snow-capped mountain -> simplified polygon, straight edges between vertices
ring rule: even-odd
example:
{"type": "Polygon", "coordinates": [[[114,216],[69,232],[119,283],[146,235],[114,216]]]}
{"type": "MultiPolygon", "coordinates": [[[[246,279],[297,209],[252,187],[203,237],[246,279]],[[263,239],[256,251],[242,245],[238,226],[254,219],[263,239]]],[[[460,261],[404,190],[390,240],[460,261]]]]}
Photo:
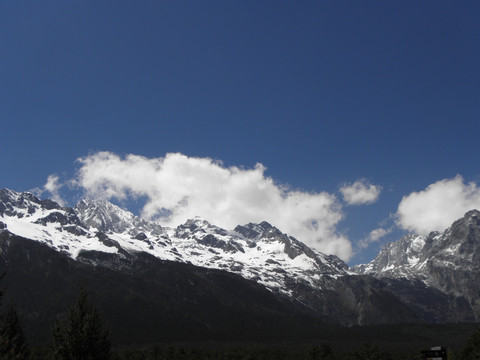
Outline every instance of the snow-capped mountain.
{"type": "Polygon", "coordinates": [[[288,284],[296,283],[317,289],[326,286],[325,277],[334,278],[348,274],[347,265],[336,256],[323,254],[308,247],[296,239],[285,234],[266,222],[238,226],[232,230],[222,229],[200,218],[191,219],[175,228],[167,228],[154,221],[146,221],[106,201],[81,200],[74,208],[65,208],[50,200],[42,200],[29,193],[19,193],[9,190],[0,190],[0,216],[1,226],[14,234],[41,242],[76,259],[81,251],[95,251],[120,254],[124,252],[145,252],[160,259],[182,262],[204,267],[224,270],[238,274],[247,279],[251,279],[265,286],[275,292],[279,292],[296,298],[297,296],[288,284]]]}
{"type": "MultiPolygon", "coordinates": [[[[0,191],[0,258],[6,263],[14,261],[7,256],[9,240],[12,236],[42,244],[74,262],[84,264],[90,269],[103,268],[116,271],[128,270],[127,274],[142,273],[142,261],[163,263],[182,264],[196,268],[221,270],[236,275],[267,289],[282,301],[290,302],[296,310],[342,324],[362,324],[423,321],[437,322],[448,321],[478,321],[480,313],[480,287],[477,283],[480,276],[480,213],[476,210],[468,213],[442,234],[432,233],[428,236],[409,235],[385,247],[371,263],[350,268],[337,257],[318,252],[266,222],[240,225],[230,230],[220,228],[201,218],[190,219],[174,228],[165,227],[155,221],[147,221],[106,201],[81,200],[74,208],[63,207],[51,200],[42,200],[30,193],[20,193],[5,189],[0,191]]],[[[31,260],[30,250],[24,250],[22,256],[31,260]]]]}
{"type": "Polygon", "coordinates": [[[375,259],[368,263],[359,265],[352,267],[352,270],[359,274],[378,275],[382,274],[382,277],[403,278],[414,278],[417,274],[422,274],[421,270],[425,263],[424,255],[423,251],[428,239],[440,236],[436,233],[431,233],[429,237],[410,234],[406,235],[399,240],[388,244],[382,249],[375,259]]]}
{"type": "Polygon", "coordinates": [[[76,206],[74,210],[84,227],[96,229],[97,231],[108,232],[123,233],[131,231],[130,235],[134,235],[138,233],[147,231],[155,235],[159,235],[163,233],[162,226],[156,222],[146,221],[114,205],[107,201],[98,200],[94,201],[86,199],[82,199],[76,206]]]}
{"type": "Polygon", "coordinates": [[[385,246],[374,260],[367,264],[356,266],[350,269],[359,274],[374,276],[379,279],[407,279],[412,283],[416,282],[422,284],[427,288],[433,288],[452,298],[464,298],[473,311],[477,322],[480,318],[480,210],[471,210],[442,233],[433,232],[426,236],[420,236],[412,234],[405,236],[399,240],[385,246]]]}

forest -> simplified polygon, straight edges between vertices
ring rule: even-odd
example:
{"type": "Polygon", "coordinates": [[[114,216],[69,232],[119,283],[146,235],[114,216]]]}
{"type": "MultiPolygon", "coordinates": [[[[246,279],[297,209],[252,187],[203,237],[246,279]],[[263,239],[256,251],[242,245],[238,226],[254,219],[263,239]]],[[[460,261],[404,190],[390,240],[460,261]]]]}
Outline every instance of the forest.
{"type": "Polygon", "coordinates": [[[21,317],[13,305],[2,307],[3,311],[0,318],[0,358],[8,360],[18,359],[73,360],[95,359],[102,360],[208,360],[288,360],[385,360],[424,359],[420,352],[439,345],[446,347],[449,360],[471,360],[480,359],[480,327],[476,324],[405,324],[350,327],[328,327],[328,331],[322,332],[305,341],[298,338],[265,341],[261,342],[220,342],[216,341],[162,342],[151,344],[127,344],[111,343],[110,330],[91,300],[87,290],[81,289],[76,302],[72,304],[63,318],[57,317],[51,328],[50,344],[29,344],[22,325],[21,317]]]}

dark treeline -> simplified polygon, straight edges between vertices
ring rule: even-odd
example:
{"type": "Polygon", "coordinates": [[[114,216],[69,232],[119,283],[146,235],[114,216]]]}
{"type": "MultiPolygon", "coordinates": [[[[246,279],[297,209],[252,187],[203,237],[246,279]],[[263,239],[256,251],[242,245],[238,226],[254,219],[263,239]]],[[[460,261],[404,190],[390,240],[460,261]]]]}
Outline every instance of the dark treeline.
{"type": "MultiPolygon", "coordinates": [[[[206,344],[193,346],[192,345],[158,345],[143,349],[117,349],[111,353],[109,359],[114,360],[422,360],[420,351],[389,351],[374,345],[365,344],[358,349],[349,351],[335,350],[328,344],[323,344],[316,346],[293,348],[287,348],[281,345],[276,346],[272,345],[234,345],[217,347],[206,344]]],[[[475,360],[480,359],[479,353],[465,353],[448,350],[448,360],[475,360]]],[[[44,349],[36,349],[31,359],[51,359],[50,353],[44,349]]]]}
{"type": "MultiPolygon", "coordinates": [[[[367,343],[359,345],[357,339],[351,338],[338,339],[335,345],[328,343],[309,344],[281,343],[261,343],[257,344],[245,343],[210,343],[206,342],[198,343],[157,344],[139,348],[134,346],[128,347],[116,347],[111,350],[107,357],[93,357],[88,359],[133,360],[222,360],[369,360],[422,360],[420,351],[439,344],[431,342],[429,346],[423,346],[405,343],[396,339],[386,343],[373,344],[367,343]]],[[[456,348],[448,348],[448,360],[480,360],[480,328],[472,335],[463,341],[463,346],[456,348]]],[[[33,348],[31,359],[76,359],[73,357],[52,357],[51,348],[33,348]]],[[[363,328],[368,333],[370,328],[363,328]]],[[[408,325],[406,329],[412,329],[408,325]]]]}
{"type": "Polygon", "coordinates": [[[401,324],[346,328],[338,326],[328,326],[320,333],[311,335],[317,339],[299,343],[298,338],[292,338],[287,341],[254,343],[250,342],[188,342],[139,346],[117,343],[113,348],[108,327],[104,324],[98,311],[90,301],[88,291],[81,289],[77,300],[62,317],[56,319],[50,330],[50,343],[29,348],[22,325],[21,318],[13,306],[9,306],[0,316],[0,359],[77,360],[148,360],[152,359],[169,360],[204,360],[208,359],[217,360],[317,360],[421,360],[420,351],[428,349],[432,346],[444,345],[448,347],[449,360],[480,360],[480,329],[474,324],[445,324],[437,325],[415,324],[401,324]]]}

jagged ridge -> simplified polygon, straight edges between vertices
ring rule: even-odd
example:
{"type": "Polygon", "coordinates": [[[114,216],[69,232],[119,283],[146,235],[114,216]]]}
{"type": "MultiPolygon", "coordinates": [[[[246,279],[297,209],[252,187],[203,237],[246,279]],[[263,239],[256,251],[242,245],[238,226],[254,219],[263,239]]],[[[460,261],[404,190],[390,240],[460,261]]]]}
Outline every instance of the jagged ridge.
{"type": "Polygon", "coordinates": [[[426,236],[410,234],[395,242],[386,245],[375,259],[368,264],[356,266],[350,269],[359,274],[371,275],[379,279],[387,279],[393,290],[398,287],[399,281],[408,280],[410,284],[415,284],[419,287],[434,289],[440,292],[437,297],[446,296],[454,304],[446,310],[450,311],[458,305],[464,311],[465,305],[462,301],[459,305],[456,299],[464,299],[473,313],[475,321],[480,321],[480,284],[478,280],[480,276],[480,210],[471,210],[442,233],[433,232],[426,236]]]}
{"type": "Polygon", "coordinates": [[[240,226],[231,231],[220,228],[200,218],[191,219],[175,228],[166,228],[155,222],[143,220],[124,210],[106,201],[81,200],[75,208],[65,208],[50,200],[44,201],[29,193],[17,193],[10,190],[0,190],[0,214],[3,220],[3,226],[13,233],[44,243],[58,251],[64,252],[74,259],[78,259],[81,252],[94,251],[117,254],[121,257],[124,252],[144,252],[161,259],[189,263],[198,266],[223,270],[239,274],[244,278],[253,280],[265,286],[272,291],[302,301],[302,295],[296,289],[303,287],[315,289],[319,289],[331,287],[327,278],[348,275],[346,264],[334,255],[326,255],[311,249],[296,239],[283,233],[273,226],[265,222],[240,226]]]}
{"type": "Polygon", "coordinates": [[[309,247],[266,222],[241,225],[232,230],[222,229],[200,218],[190,219],[175,228],[162,227],[158,222],[144,220],[106,201],[81,200],[75,208],[63,207],[51,200],[42,200],[29,193],[19,193],[5,189],[0,191],[0,230],[34,240],[89,266],[116,266],[138,254],[147,254],[163,261],[171,261],[235,273],[264,286],[277,295],[307,307],[313,312],[344,324],[360,324],[415,321],[476,321],[480,312],[480,290],[476,280],[479,276],[480,213],[476,210],[468,213],[443,234],[433,233],[426,237],[409,235],[392,244],[388,244],[371,263],[348,269],[347,265],[336,256],[323,254],[309,247]],[[102,260],[106,256],[111,259],[109,263],[102,260]]]}

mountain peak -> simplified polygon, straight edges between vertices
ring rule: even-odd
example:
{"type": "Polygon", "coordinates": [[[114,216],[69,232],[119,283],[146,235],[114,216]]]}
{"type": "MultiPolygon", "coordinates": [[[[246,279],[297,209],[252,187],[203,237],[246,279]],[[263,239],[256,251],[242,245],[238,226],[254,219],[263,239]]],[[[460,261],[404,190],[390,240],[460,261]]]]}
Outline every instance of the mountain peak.
{"type": "Polygon", "coordinates": [[[63,209],[60,205],[54,201],[49,199],[42,200],[30,192],[17,192],[7,189],[0,189],[0,215],[4,215],[20,217],[29,216],[35,213],[37,209],[51,210],[54,209],[63,209]]]}
{"type": "Polygon", "coordinates": [[[163,232],[162,228],[158,223],[142,219],[130,212],[121,208],[120,207],[105,200],[99,200],[83,199],[76,205],[75,210],[83,225],[87,228],[92,228],[105,233],[111,232],[118,233],[122,233],[127,232],[132,235],[136,235],[141,232],[149,231],[157,235],[163,232]]]}
{"type": "MultiPolygon", "coordinates": [[[[351,269],[359,274],[369,274],[379,278],[405,279],[418,280],[428,286],[433,287],[449,295],[468,294],[478,287],[473,279],[477,276],[480,260],[480,212],[476,210],[470,210],[442,233],[432,232],[428,236],[408,235],[395,242],[386,245],[375,259],[367,264],[355,266],[351,269]]],[[[480,315],[480,309],[476,310],[480,315]]]]}
{"type": "MultiPolygon", "coordinates": [[[[254,281],[282,296],[300,302],[317,311],[326,312],[333,316],[344,316],[345,312],[362,313],[358,306],[366,299],[377,305],[376,300],[368,294],[371,289],[377,289],[372,293],[391,291],[405,303],[411,303],[411,283],[419,296],[415,301],[439,295],[444,297],[444,304],[452,304],[449,297],[462,297],[462,301],[470,301],[474,314],[480,314],[480,309],[476,303],[478,299],[478,277],[480,258],[480,211],[471,210],[443,233],[434,232],[426,236],[408,235],[393,243],[387,245],[371,263],[351,268],[358,274],[366,275],[357,278],[337,256],[322,254],[265,221],[238,226],[232,231],[213,225],[200,217],[192,218],[175,228],[162,228],[157,222],[144,220],[108,201],[83,199],[73,208],[62,207],[50,200],[41,200],[31,193],[18,193],[5,189],[0,191],[0,234],[8,238],[12,234],[42,243],[80,262],[97,266],[109,266],[107,259],[113,257],[119,261],[139,257],[152,256],[158,259],[185,263],[206,268],[224,270],[254,281]],[[330,301],[341,303],[344,308],[338,313],[330,313],[330,301]]],[[[466,311],[465,320],[473,313],[466,311]]],[[[444,309],[434,314],[440,316],[444,309]]],[[[421,309],[420,313],[428,315],[421,309]]]]}
{"type": "Polygon", "coordinates": [[[76,205],[75,209],[83,225],[87,228],[94,228],[104,232],[112,231],[121,233],[127,230],[135,219],[134,215],[107,201],[99,200],[83,199],[76,205]]]}
{"type": "Polygon", "coordinates": [[[249,223],[245,225],[239,225],[235,227],[234,231],[249,239],[254,239],[263,236],[263,235],[266,231],[273,230],[273,229],[277,230],[276,228],[267,222],[263,220],[260,224],[254,223],[249,223]]]}
{"type": "Polygon", "coordinates": [[[465,224],[475,226],[480,226],[480,211],[476,209],[474,209],[467,212],[462,219],[458,220],[459,221],[463,221],[465,224]]]}

